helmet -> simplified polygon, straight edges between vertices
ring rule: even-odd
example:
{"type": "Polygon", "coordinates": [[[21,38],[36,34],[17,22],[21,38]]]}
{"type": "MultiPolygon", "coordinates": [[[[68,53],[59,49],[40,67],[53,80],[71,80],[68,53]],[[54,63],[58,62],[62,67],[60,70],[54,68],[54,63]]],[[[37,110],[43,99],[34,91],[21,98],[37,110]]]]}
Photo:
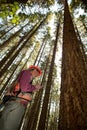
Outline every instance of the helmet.
{"type": "Polygon", "coordinates": [[[32,65],[28,68],[30,69],[28,70],[35,69],[39,72],[38,76],[42,75],[42,70],[37,66],[32,65]]]}

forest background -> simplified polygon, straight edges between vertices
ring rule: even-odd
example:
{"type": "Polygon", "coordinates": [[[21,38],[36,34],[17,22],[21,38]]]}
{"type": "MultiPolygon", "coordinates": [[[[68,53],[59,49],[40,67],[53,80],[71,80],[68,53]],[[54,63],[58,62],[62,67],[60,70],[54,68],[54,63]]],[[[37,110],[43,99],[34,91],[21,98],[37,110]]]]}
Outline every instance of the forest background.
{"type": "MultiPolygon", "coordinates": [[[[21,127],[22,129],[39,130],[44,127],[44,130],[56,130],[58,129],[60,101],[61,85],[64,81],[61,75],[63,60],[63,54],[64,32],[64,25],[65,23],[64,18],[65,8],[65,4],[64,0],[41,0],[36,1],[32,0],[31,1],[23,0],[25,1],[20,0],[14,1],[16,0],[0,0],[0,83],[1,81],[0,89],[1,99],[2,99],[8,87],[12,87],[16,80],[18,75],[23,69],[27,69],[32,64],[40,66],[43,71],[43,74],[41,78],[35,80],[34,83],[38,82],[44,86],[42,91],[33,95],[33,101],[28,107],[26,111],[29,115],[25,114],[21,127]],[[34,114],[31,119],[32,112],[34,114]],[[43,123],[42,124],[41,119],[43,119],[43,123]],[[36,108],[34,112],[35,105],[36,108]],[[37,99],[39,99],[38,101],[37,103],[37,99]],[[43,115],[44,112],[44,117],[43,115]]],[[[86,1],[82,0],[69,0],[68,3],[69,12],[71,16],[72,21],[77,38],[81,44],[82,49],[84,57],[84,61],[87,66],[87,51],[87,5],[86,1]]],[[[68,36],[70,35],[66,34],[68,38],[68,36]]],[[[66,10],[66,14],[68,14],[67,12],[66,10]]],[[[72,37],[74,37],[73,35],[72,33],[72,37]]],[[[73,41],[68,41],[71,42],[73,41]]],[[[69,83],[69,78],[68,81],[69,83]]]]}

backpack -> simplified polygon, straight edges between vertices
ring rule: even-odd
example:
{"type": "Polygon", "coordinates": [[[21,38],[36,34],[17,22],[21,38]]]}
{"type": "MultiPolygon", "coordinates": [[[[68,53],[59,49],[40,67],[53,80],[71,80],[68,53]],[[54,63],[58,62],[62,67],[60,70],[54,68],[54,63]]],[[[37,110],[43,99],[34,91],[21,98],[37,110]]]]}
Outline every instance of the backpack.
{"type": "MultiPolygon", "coordinates": [[[[15,96],[16,97],[20,92],[21,91],[19,83],[17,83],[13,89],[12,91],[12,95],[5,95],[3,98],[3,103],[5,103],[13,96],[15,96]]],[[[8,92],[7,91],[7,93],[8,93],[8,92]]]]}

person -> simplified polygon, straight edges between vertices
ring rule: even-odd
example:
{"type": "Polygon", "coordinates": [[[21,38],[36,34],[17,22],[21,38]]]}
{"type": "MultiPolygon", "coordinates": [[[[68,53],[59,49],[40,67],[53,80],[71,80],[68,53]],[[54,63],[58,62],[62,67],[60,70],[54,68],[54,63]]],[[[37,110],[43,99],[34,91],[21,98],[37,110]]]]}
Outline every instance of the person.
{"type": "Polygon", "coordinates": [[[36,77],[41,76],[42,72],[40,68],[37,66],[32,65],[32,66],[29,67],[29,69],[23,70],[19,75],[17,80],[17,84],[12,91],[8,90],[5,96],[8,97],[10,96],[11,97],[7,99],[9,100],[6,100],[4,104],[4,108],[0,115],[0,130],[19,130],[20,124],[21,122],[26,109],[26,107],[28,103],[28,102],[32,101],[32,93],[36,91],[39,91],[42,87],[43,86],[36,84],[38,85],[33,85],[31,84],[32,80],[36,77]]]}

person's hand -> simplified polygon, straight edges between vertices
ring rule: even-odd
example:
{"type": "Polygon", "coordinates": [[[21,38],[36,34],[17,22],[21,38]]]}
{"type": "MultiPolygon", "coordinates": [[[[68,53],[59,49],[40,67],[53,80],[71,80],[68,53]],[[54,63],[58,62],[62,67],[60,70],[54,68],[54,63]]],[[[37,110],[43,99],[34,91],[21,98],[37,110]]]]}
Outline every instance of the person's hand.
{"type": "Polygon", "coordinates": [[[36,85],[35,87],[37,91],[40,89],[42,89],[42,86],[40,85],[36,85]]]}

